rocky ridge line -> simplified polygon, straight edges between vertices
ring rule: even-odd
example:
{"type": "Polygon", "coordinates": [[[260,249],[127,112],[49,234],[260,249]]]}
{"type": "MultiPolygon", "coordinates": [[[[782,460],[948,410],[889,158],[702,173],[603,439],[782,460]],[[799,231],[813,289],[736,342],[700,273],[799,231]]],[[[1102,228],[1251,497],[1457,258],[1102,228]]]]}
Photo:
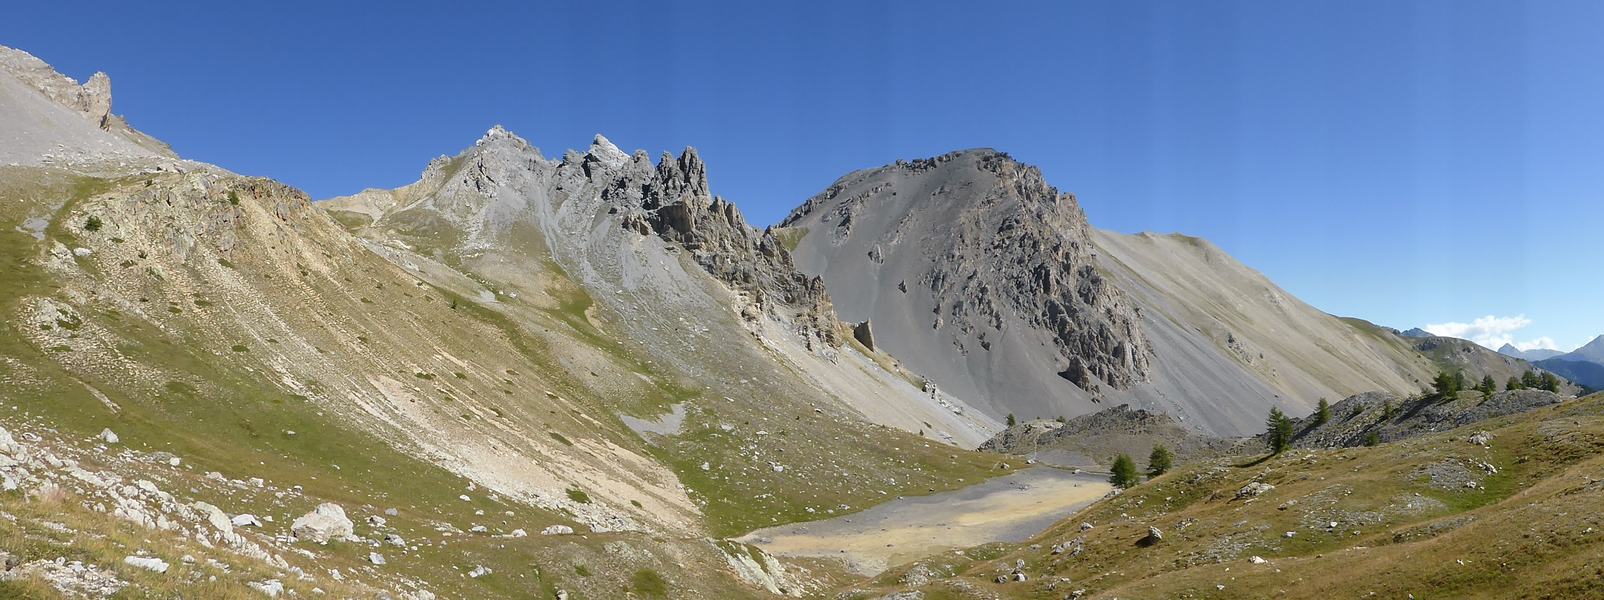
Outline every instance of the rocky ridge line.
{"type": "Polygon", "coordinates": [[[688,148],[677,158],[665,152],[649,176],[643,154],[637,154],[627,174],[602,195],[623,215],[622,227],[647,235],[656,235],[685,249],[705,271],[736,290],[748,294],[753,302],[742,315],[755,320],[756,313],[775,303],[793,308],[801,318],[799,325],[830,347],[838,347],[843,341],[839,324],[821,278],[800,273],[771,227],[760,232],[748,224],[736,205],[709,192],[706,167],[694,148],[688,148]]]}

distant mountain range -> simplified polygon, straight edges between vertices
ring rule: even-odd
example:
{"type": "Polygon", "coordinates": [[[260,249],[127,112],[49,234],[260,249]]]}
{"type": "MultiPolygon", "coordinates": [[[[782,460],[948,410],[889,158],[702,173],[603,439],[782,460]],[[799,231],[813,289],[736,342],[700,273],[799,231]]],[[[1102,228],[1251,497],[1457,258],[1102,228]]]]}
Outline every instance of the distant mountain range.
{"type": "Polygon", "coordinates": [[[1604,335],[1600,335],[1587,344],[1571,352],[1555,357],[1563,360],[1576,361],[1586,361],[1600,364],[1604,364],[1604,335]]]}
{"type": "Polygon", "coordinates": [[[1542,349],[1522,351],[1508,344],[1499,349],[1499,353],[1509,356],[1531,361],[1536,365],[1568,379],[1578,384],[1593,390],[1604,389],[1604,335],[1600,335],[1587,344],[1571,352],[1542,349]]]}
{"type": "Polygon", "coordinates": [[[1549,349],[1543,349],[1521,350],[1510,344],[1505,344],[1497,350],[1500,354],[1532,361],[1542,360],[1552,358],[1566,354],[1564,351],[1549,349]]]}
{"type": "Polygon", "coordinates": [[[1498,349],[1499,354],[1534,361],[1553,359],[1568,361],[1577,361],[1597,363],[1604,366],[1604,335],[1600,335],[1588,343],[1570,352],[1550,349],[1543,349],[1521,350],[1508,343],[1498,349]]]}

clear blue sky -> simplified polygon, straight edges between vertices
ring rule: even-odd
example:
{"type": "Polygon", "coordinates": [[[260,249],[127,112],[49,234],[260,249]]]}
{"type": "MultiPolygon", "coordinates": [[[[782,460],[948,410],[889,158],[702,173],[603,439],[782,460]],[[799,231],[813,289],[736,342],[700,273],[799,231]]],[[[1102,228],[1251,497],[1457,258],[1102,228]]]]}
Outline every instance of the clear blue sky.
{"type": "Polygon", "coordinates": [[[509,3],[229,3],[31,2],[8,7],[0,43],[29,50],[79,80],[100,69],[113,75],[117,110],[188,157],[289,182],[319,198],[411,182],[430,158],[469,146],[491,124],[502,123],[554,157],[602,131],[622,147],[660,152],[695,145],[709,163],[714,191],[738,203],[756,224],[769,224],[847,171],[967,147],[992,146],[1041,167],[1052,183],[1079,196],[1095,225],[1121,231],[1177,231],[1207,237],[1318,308],[1401,327],[1523,315],[1532,323],[1516,330],[1506,321],[1482,329],[1524,342],[1546,336],[1568,349],[1604,331],[1604,291],[1598,251],[1604,204],[1604,2],[1387,2],[1045,2],[976,7],[977,3],[739,2],[699,5],[615,2],[509,3]]]}

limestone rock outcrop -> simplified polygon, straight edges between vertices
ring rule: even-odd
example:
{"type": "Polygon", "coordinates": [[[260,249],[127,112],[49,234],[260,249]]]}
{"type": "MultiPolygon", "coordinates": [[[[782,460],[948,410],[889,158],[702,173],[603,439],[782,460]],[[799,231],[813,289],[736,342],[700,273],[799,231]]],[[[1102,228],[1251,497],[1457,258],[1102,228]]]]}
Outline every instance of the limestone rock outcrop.
{"type": "Polygon", "coordinates": [[[97,72],[81,85],[71,78],[58,72],[47,63],[22,50],[0,46],[0,71],[7,73],[51,100],[81,115],[100,130],[116,134],[146,149],[167,157],[177,157],[166,144],[129,126],[122,117],[112,114],[112,92],[110,76],[103,72],[97,72]]]}

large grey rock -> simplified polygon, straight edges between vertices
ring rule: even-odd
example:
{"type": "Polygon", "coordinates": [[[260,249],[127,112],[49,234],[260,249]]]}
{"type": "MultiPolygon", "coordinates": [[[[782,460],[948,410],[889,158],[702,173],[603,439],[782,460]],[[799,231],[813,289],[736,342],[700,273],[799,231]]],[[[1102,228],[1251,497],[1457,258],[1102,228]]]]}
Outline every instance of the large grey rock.
{"type": "Polygon", "coordinates": [[[339,505],[332,503],[322,503],[315,510],[296,519],[292,524],[292,533],[298,540],[306,540],[322,543],[351,536],[354,531],[354,525],[339,505]]]}

